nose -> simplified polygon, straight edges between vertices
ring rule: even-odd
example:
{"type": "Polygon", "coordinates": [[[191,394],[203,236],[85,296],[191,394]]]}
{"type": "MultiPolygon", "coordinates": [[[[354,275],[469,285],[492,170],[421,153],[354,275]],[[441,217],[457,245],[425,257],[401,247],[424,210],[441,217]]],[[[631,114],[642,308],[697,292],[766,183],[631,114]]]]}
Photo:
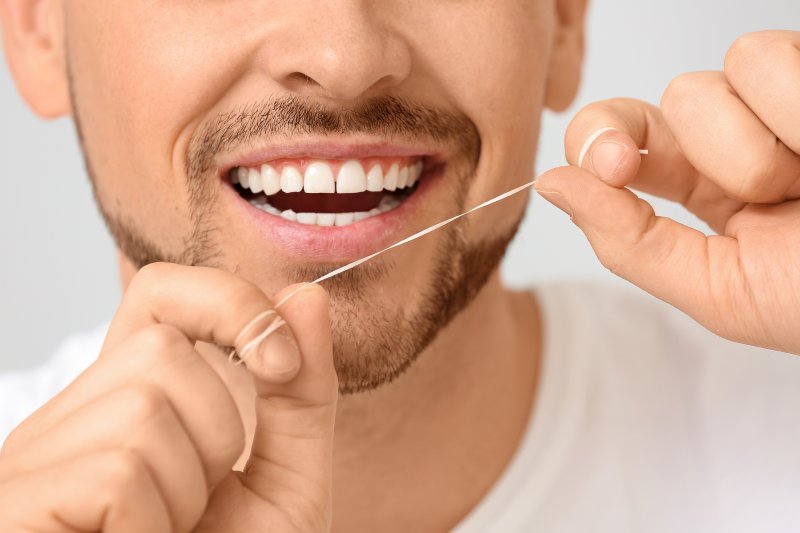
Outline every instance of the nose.
{"type": "Polygon", "coordinates": [[[303,95],[322,96],[339,101],[351,101],[401,83],[408,75],[411,68],[411,57],[407,42],[395,31],[388,20],[382,20],[375,6],[381,3],[361,0],[294,0],[293,7],[272,23],[273,31],[265,48],[267,56],[265,61],[270,77],[291,91],[303,95]]]}

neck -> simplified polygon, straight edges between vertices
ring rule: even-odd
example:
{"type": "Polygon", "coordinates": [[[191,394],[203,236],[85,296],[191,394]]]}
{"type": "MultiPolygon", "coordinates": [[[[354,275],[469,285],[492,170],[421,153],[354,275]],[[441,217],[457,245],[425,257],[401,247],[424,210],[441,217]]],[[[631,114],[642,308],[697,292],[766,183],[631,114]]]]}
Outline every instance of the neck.
{"type": "Polygon", "coordinates": [[[536,306],[532,296],[505,291],[496,273],[470,306],[456,317],[409,370],[394,382],[371,392],[340,398],[336,425],[334,530],[343,531],[438,531],[450,529],[476,504],[497,479],[511,457],[527,424],[536,383],[539,338],[536,306]]]}

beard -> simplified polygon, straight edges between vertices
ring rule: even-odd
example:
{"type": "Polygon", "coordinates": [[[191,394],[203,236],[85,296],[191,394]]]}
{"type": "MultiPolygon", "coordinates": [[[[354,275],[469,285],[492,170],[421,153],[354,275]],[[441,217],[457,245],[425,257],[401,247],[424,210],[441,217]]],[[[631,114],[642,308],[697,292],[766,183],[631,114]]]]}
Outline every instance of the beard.
{"type": "MultiPolygon", "coordinates": [[[[448,165],[455,189],[453,209],[462,213],[470,185],[474,179],[482,144],[476,126],[466,116],[414,105],[394,97],[382,97],[369,100],[352,109],[335,111],[294,98],[270,100],[213,117],[199,129],[190,142],[186,162],[192,230],[181,250],[166,250],[154,240],[145,236],[135,223],[105,205],[97,191],[97,177],[92,170],[91,157],[82,132],[79,110],[74,93],[72,97],[75,121],[87,171],[91,179],[97,205],[120,251],[138,268],[153,262],[164,262],[228,269],[225,255],[215,239],[213,172],[213,161],[219,152],[272,135],[319,133],[329,134],[376,133],[391,137],[429,140],[450,146],[453,157],[448,165]]],[[[380,303],[369,297],[371,290],[388,280],[394,263],[367,264],[323,282],[330,295],[334,361],[342,394],[373,390],[394,380],[405,372],[451,320],[471,303],[498,266],[521,221],[521,215],[515,225],[504,233],[484,242],[470,243],[465,239],[463,220],[441,229],[439,243],[430,259],[430,273],[412,310],[403,302],[380,303]]],[[[339,266],[312,264],[286,271],[288,280],[299,282],[315,279],[339,266]]]]}

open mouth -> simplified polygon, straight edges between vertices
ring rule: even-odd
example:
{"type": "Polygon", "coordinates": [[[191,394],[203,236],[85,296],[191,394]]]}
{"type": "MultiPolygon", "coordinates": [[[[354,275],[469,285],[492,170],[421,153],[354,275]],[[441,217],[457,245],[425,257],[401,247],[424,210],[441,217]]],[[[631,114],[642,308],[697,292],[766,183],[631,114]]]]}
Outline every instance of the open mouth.
{"type": "Polygon", "coordinates": [[[230,170],[229,177],[237,192],[253,206],[265,212],[293,222],[323,227],[346,226],[396,209],[415,191],[425,166],[422,157],[405,157],[385,158],[376,158],[340,160],[287,159],[250,167],[240,166],[230,170]]]}

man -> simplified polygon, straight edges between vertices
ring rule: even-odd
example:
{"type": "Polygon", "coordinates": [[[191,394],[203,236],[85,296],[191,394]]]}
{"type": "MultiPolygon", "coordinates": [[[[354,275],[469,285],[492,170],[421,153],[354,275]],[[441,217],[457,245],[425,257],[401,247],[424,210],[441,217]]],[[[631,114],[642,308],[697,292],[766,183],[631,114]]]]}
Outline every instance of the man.
{"type": "MultiPolygon", "coordinates": [[[[800,375],[795,359],[719,340],[652,303],[591,288],[569,287],[514,294],[502,287],[495,269],[527,205],[522,193],[318,285],[302,284],[530,180],[542,108],[565,109],[577,90],[582,55],[584,0],[504,0],[500,2],[187,2],[4,0],[0,3],[7,59],[24,99],[42,116],[74,116],[99,206],[119,247],[124,299],[88,369],[11,433],[0,456],[0,529],[6,531],[584,531],[791,530],[798,526],[800,375]],[[761,395],[742,394],[742,374],[761,395]]],[[[550,171],[536,183],[539,193],[573,217],[607,267],[729,340],[800,354],[800,239],[799,34],[767,31],[735,42],[723,72],[682,76],[666,91],[661,109],[633,100],[613,100],[588,107],[574,121],[565,140],[570,167],[550,171]],[[721,235],[708,237],[653,214],[626,186],[682,202],[721,235]]]]}

